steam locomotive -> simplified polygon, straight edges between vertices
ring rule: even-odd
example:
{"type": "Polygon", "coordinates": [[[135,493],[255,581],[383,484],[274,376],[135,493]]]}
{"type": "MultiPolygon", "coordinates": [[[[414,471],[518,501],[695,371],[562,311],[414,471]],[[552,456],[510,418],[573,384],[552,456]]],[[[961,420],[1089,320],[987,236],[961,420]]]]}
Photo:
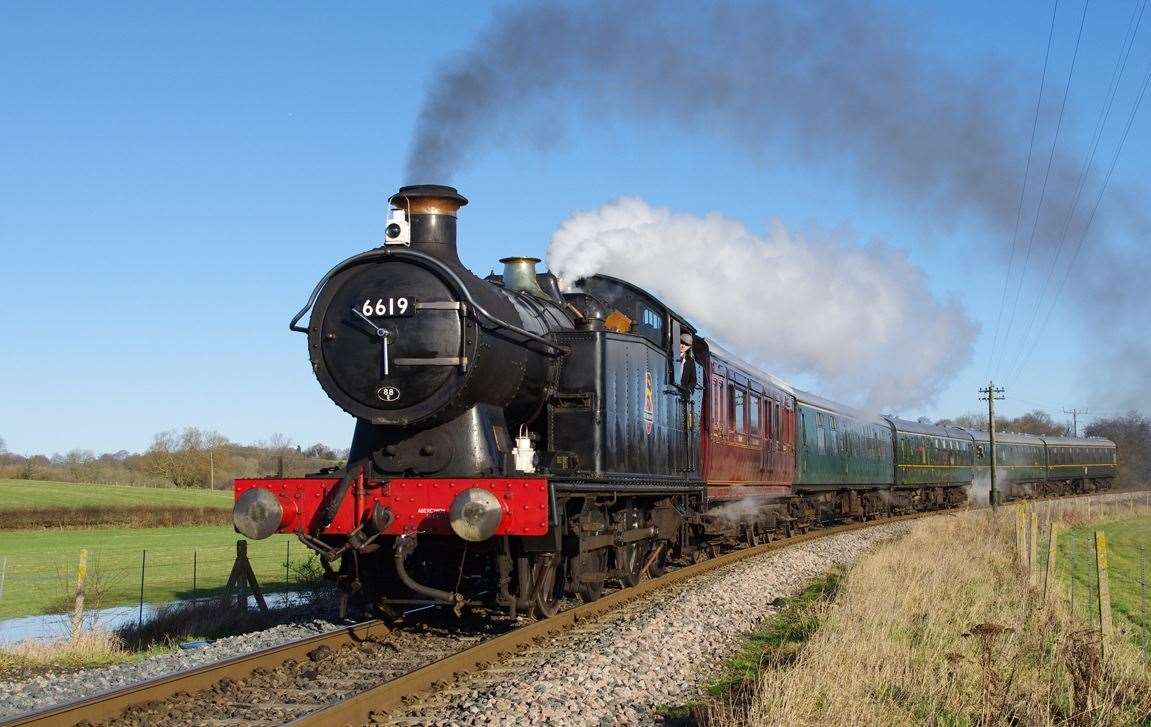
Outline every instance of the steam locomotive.
{"type": "MultiPolygon", "coordinates": [[[[479,278],[464,267],[457,254],[457,218],[467,200],[450,186],[403,186],[392,198],[384,245],[344,260],[325,274],[289,327],[306,335],[313,372],[330,398],[357,421],[346,467],[303,477],[235,480],[235,530],[252,539],[292,533],[311,548],[341,587],[387,613],[433,603],[457,610],[480,604],[547,618],[567,595],[593,601],[612,583],[629,586],[675,562],[703,559],[729,547],[751,545],[824,523],[960,505],[991,469],[989,435],[866,414],[800,390],[742,360],[700,335],[688,319],[626,280],[594,274],[563,290],[554,274],[537,271],[534,257],[506,257],[502,274],[479,278]]],[[[999,490],[1007,497],[1090,492],[1108,487],[1116,472],[1115,445],[1106,440],[999,435],[995,450],[999,490]]]]}

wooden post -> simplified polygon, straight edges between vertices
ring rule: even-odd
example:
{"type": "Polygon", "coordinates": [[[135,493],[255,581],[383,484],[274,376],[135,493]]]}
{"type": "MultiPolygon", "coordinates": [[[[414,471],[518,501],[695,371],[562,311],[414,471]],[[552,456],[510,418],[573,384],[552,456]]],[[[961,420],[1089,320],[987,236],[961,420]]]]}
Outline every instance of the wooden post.
{"type": "Polygon", "coordinates": [[[1105,638],[1110,634],[1112,626],[1112,619],[1109,589],[1108,570],[1107,545],[1105,533],[1101,531],[1095,531],[1095,540],[1098,589],[1099,623],[1101,637],[1105,638]]]}
{"type": "Polygon", "coordinates": [[[87,566],[87,550],[81,548],[78,562],[75,601],[71,625],[71,637],[73,642],[79,639],[82,632],[87,566]]]}
{"type": "Polygon", "coordinates": [[[1043,595],[1045,601],[1049,599],[1052,588],[1056,578],[1056,565],[1058,549],[1057,547],[1059,532],[1061,528],[1056,525],[1054,518],[1049,521],[1048,536],[1048,557],[1046,566],[1043,595]]]}
{"type": "Polygon", "coordinates": [[[1025,562],[1025,529],[1024,524],[1026,515],[1025,510],[1025,504],[1021,503],[1015,507],[1016,515],[1016,541],[1018,561],[1022,564],[1025,562]]]}
{"type": "Polygon", "coordinates": [[[1078,560],[1077,556],[1078,546],[1078,539],[1072,535],[1069,545],[1071,561],[1070,564],[1070,609],[1073,617],[1075,613],[1076,599],[1076,583],[1078,571],[1078,560]]]}
{"type": "Polygon", "coordinates": [[[142,554],[139,599],[138,622],[138,629],[142,624],[142,620],[144,601],[145,575],[146,561],[146,549],[142,549],[142,554]]]}
{"type": "Polygon", "coordinates": [[[236,558],[222,598],[223,603],[226,607],[234,602],[239,610],[247,610],[246,589],[250,587],[255,597],[261,613],[267,615],[269,610],[247,555],[247,540],[238,540],[236,544],[236,558]]]}
{"type": "Polygon", "coordinates": [[[1029,578],[1029,585],[1033,588],[1037,587],[1037,577],[1038,563],[1037,559],[1038,535],[1038,514],[1033,510],[1030,515],[1028,558],[1029,578]]]}
{"type": "Polygon", "coordinates": [[[1144,663],[1148,663],[1148,625],[1147,591],[1145,545],[1139,544],[1139,557],[1140,579],[1141,603],[1142,641],[1144,663]]]}

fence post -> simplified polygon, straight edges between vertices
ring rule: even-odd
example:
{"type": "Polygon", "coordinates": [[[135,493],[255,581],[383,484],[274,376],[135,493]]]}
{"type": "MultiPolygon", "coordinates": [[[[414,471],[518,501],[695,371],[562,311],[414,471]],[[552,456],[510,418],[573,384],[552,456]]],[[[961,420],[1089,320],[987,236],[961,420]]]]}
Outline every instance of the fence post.
{"type": "Polygon", "coordinates": [[[285,586],[288,586],[290,582],[290,573],[289,569],[290,563],[290,550],[291,540],[287,538],[286,543],[285,566],[285,586]]]}
{"type": "Polygon", "coordinates": [[[193,563],[192,586],[192,601],[196,600],[197,596],[197,582],[198,560],[198,549],[194,549],[193,554],[193,563]]]}
{"type": "Polygon", "coordinates": [[[1017,558],[1021,565],[1025,559],[1024,536],[1025,504],[1021,503],[1015,507],[1016,521],[1015,533],[1016,535],[1017,558]]]}
{"type": "Polygon", "coordinates": [[[1148,622],[1147,599],[1147,586],[1145,560],[1145,545],[1139,544],[1140,577],[1141,603],[1141,613],[1143,657],[1146,664],[1148,660],[1148,622]]]}
{"type": "Polygon", "coordinates": [[[142,620],[144,601],[145,573],[146,559],[146,549],[142,549],[141,569],[139,597],[138,622],[138,629],[142,624],[142,620]]]}
{"type": "Polygon", "coordinates": [[[1070,607],[1072,616],[1075,616],[1075,601],[1078,561],[1077,555],[1078,547],[1078,541],[1073,534],[1070,543],[1070,569],[1071,573],[1070,594],[1070,607]]]}
{"type": "Polygon", "coordinates": [[[8,558],[5,555],[1,561],[0,559],[0,601],[3,601],[4,588],[6,572],[6,567],[8,558]]]}
{"type": "Polygon", "coordinates": [[[82,631],[87,567],[87,549],[80,549],[77,573],[77,581],[71,627],[71,637],[74,642],[79,639],[82,631]]]}
{"type": "Polygon", "coordinates": [[[1048,601],[1056,576],[1056,565],[1058,548],[1057,547],[1059,531],[1054,518],[1049,520],[1048,535],[1048,555],[1045,574],[1043,594],[1044,601],[1048,601]]]}
{"type": "Polygon", "coordinates": [[[1107,549],[1106,537],[1104,531],[1095,531],[1095,541],[1098,587],[1099,624],[1101,636],[1101,641],[1111,633],[1112,619],[1109,589],[1107,549]]]}
{"type": "Polygon", "coordinates": [[[1030,515],[1029,540],[1028,558],[1029,572],[1029,586],[1033,588],[1037,587],[1037,574],[1038,564],[1037,557],[1038,535],[1038,514],[1033,510],[1030,515]]]}

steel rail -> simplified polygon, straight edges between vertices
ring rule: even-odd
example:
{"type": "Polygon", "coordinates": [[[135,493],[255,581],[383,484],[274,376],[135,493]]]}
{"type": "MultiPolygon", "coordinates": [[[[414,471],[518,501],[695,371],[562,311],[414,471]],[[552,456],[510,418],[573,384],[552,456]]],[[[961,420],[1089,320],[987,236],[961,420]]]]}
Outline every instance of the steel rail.
{"type": "Polygon", "coordinates": [[[1,727],[70,727],[84,721],[95,723],[115,718],[133,706],[170,697],[179,692],[194,692],[208,689],[225,679],[239,680],[249,677],[256,669],[275,667],[291,659],[301,660],[307,658],[308,653],[323,645],[333,649],[385,635],[390,631],[382,621],[372,620],[342,629],[227,659],[189,670],[177,672],[126,687],[112,690],[81,700],[21,714],[0,721],[1,727]]]}
{"type": "Polygon", "coordinates": [[[857,530],[938,515],[953,514],[970,508],[961,508],[929,511],[823,528],[757,546],[742,549],[695,564],[679,568],[664,575],[612,593],[597,600],[562,611],[552,617],[525,625],[359,693],[347,699],[298,718],[288,724],[294,727],[316,727],[333,725],[364,724],[381,721],[389,711],[422,693],[441,688],[469,673],[481,670],[504,657],[572,627],[587,622],[654,592],[749,558],[814,540],[857,530]]]}

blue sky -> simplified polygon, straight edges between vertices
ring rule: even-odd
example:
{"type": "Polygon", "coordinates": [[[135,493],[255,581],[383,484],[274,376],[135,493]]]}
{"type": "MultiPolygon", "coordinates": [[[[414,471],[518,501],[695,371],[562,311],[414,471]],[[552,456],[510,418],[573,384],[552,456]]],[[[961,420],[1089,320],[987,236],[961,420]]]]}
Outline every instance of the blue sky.
{"type": "MultiPolygon", "coordinates": [[[[279,431],[304,444],[319,441],[346,446],[353,421],[329,401],[311,375],[303,338],[286,327],[320,275],[341,258],[379,244],[390,193],[403,182],[405,156],[424,89],[435,69],[482,30],[492,9],[479,3],[402,4],[222,3],[173,4],[7,3],[0,12],[0,324],[5,335],[0,360],[0,434],[14,452],[144,449],[156,431],[193,425],[252,442],[279,431]]],[[[845,181],[834,163],[811,165],[778,148],[765,163],[723,144],[660,124],[606,123],[574,118],[565,143],[551,153],[505,147],[480,157],[453,182],[473,201],[461,218],[461,255],[481,275],[509,253],[543,255],[551,232],[570,214],[631,194],[685,213],[719,211],[761,231],[773,216],[794,227],[849,228],[861,239],[878,239],[908,250],[938,294],[958,296],[982,328],[972,363],[921,413],[939,417],[978,409],[1004,268],[977,253],[986,230],[976,225],[928,232],[894,205],[845,181]]],[[[971,2],[948,6],[892,3],[927,52],[957,65],[1002,64],[1034,103],[1051,5],[971,2]]],[[[1000,407],[1004,413],[1087,405],[1103,413],[1110,403],[1083,399],[1085,385],[1075,312],[1058,308],[1050,336],[1066,355],[1034,358],[1000,407]]],[[[1100,1],[1090,12],[1070,106],[1074,119],[1065,152],[1082,154],[1131,5],[1100,1]]],[[[1118,182],[1137,182],[1151,155],[1146,111],[1137,118],[1117,173],[1118,182]]],[[[1060,92],[1081,6],[1069,0],[1056,29],[1051,72],[1060,92]]],[[[1151,51],[1145,27],[1132,58],[1131,76],[1143,71],[1151,51]]]]}

